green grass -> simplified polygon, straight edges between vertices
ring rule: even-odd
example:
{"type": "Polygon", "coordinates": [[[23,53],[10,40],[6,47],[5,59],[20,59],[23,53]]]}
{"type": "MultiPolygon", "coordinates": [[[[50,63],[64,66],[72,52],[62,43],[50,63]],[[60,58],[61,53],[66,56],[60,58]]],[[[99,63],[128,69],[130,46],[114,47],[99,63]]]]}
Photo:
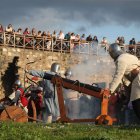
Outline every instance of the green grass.
{"type": "Polygon", "coordinates": [[[47,125],[28,123],[24,124],[20,123],[2,122],[0,124],[0,140],[140,140],[140,127],[138,126],[96,126],[92,124],[54,124],[56,123],[47,125]]]}

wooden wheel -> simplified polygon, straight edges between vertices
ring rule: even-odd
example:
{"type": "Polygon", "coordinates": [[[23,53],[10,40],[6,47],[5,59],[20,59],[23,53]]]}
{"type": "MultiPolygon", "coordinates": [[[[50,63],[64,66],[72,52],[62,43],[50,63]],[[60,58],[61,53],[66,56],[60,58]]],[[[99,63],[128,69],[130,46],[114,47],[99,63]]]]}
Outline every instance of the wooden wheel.
{"type": "Polygon", "coordinates": [[[28,117],[25,111],[21,108],[17,106],[9,106],[5,107],[5,108],[2,112],[0,116],[0,120],[2,121],[6,121],[10,120],[16,122],[28,122],[28,117]]]}

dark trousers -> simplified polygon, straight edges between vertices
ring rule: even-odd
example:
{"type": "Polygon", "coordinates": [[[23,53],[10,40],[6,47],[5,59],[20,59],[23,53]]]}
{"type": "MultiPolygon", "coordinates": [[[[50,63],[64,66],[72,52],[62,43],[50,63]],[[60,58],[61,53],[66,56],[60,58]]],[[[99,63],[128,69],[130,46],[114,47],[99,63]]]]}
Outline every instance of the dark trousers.
{"type": "Polygon", "coordinates": [[[140,121],[140,99],[138,99],[133,101],[132,102],[132,103],[134,111],[139,119],[140,121]]]}

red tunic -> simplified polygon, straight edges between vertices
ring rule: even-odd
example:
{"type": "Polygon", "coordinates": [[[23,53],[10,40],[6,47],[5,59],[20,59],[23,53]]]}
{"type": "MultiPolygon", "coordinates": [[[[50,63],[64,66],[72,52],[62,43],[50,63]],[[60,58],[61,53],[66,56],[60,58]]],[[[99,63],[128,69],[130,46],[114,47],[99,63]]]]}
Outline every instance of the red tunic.
{"type": "Polygon", "coordinates": [[[22,88],[18,88],[18,91],[19,89],[21,93],[20,98],[21,102],[24,107],[28,105],[28,101],[26,97],[24,95],[24,90],[22,88]]]}

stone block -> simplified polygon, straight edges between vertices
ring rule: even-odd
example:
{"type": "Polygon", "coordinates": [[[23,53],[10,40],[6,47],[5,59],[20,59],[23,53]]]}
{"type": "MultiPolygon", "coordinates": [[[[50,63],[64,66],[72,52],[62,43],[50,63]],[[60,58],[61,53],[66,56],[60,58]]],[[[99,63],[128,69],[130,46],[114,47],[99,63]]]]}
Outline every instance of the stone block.
{"type": "Polygon", "coordinates": [[[12,52],[8,52],[8,56],[13,56],[13,53],[12,52]]]}
{"type": "Polygon", "coordinates": [[[3,53],[4,52],[7,52],[8,51],[7,48],[2,48],[3,53]]]}
{"type": "Polygon", "coordinates": [[[52,60],[54,58],[52,56],[48,56],[47,58],[48,60],[52,60]]]}
{"type": "Polygon", "coordinates": [[[23,55],[25,56],[25,58],[29,58],[29,54],[23,55]]]}
{"type": "Polygon", "coordinates": [[[12,48],[12,52],[16,52],[16,49],[14,48],[12,48]]]}
{"type": "Polygon", "coordinates": [[[20,54],[21,50],[22,49],[17,48],[17,52],[19,52],[20,54]]]}
{"type": "Polygon", "coordinates": [[[41,53],[39,53],[39,57],[42,57],[44,55],[41,53]]]}
{"type": "Polygon", "coordinates": [[[31,55],[35,54],[31,51],[26,52],[30,55],[31,55]]]}

